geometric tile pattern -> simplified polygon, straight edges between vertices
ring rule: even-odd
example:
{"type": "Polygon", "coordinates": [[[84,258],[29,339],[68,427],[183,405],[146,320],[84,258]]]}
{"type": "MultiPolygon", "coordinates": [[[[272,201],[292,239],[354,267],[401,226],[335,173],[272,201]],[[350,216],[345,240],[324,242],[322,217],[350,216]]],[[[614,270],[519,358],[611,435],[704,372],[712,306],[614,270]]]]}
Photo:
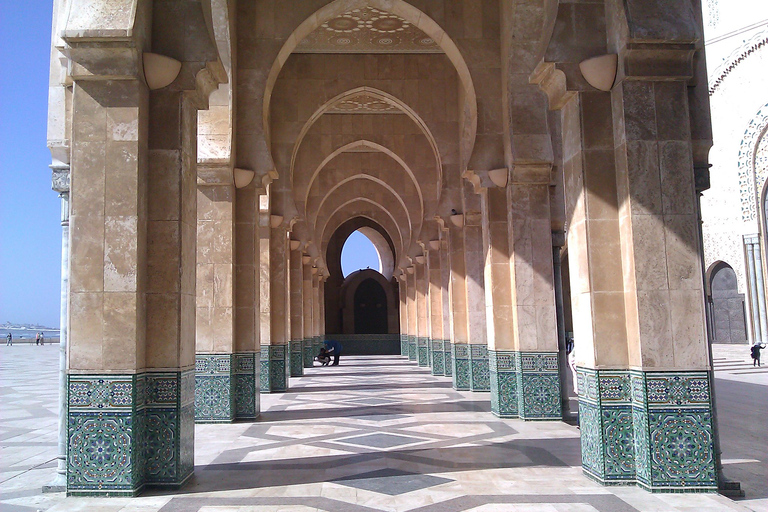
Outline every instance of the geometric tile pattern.
{"type": "Polygon", "coordinates": [[[259,415],[260,405],[260,396],[259,373],[260,367],[259,360],[260,354],[256,352],[233,353],[233,376],[235,384],[234,394],[235,396],[235,419],[240,420],[256,419],[259,415]]]}
{"type": "Polygon", "coordinates": [[[417,342],[417,336],[408,335],[408,355],[409,361],[417,361],[417,355],[418,351],[417,342]]]}
{"type": "Polygon", "coordinates": [[[470,391],[486,392],[490,391],[490,376],[487,345],[483,344],[469,344],[470,368],[470,391]]]}
{"type": "Polygon", "coordinates": [[[417,361],[419,367],[425,367],[429,366],[429,338],[421,337],[417,337],[417,361]]]}
{"type": "Polygon", "coordinates": [[[194,410],[194,369],[183,372],[151,372],[133,375],[68,375],[68,426],[67,493],[71,495],[137,495],[146,484],[178,486],[191,476],[193,470],[194,410]]]}
{"type": "Polygon", "coordinates": [[[707,372],[646,372],[635,370],[598,370],[578,368],[579,408],[582,443],[582,465],[585,473],[604,484],[634,482],[647,490],[669,492],[714,491],[717,487],[714,457],[709,379],[707,372]]]}
{"type": "Polygon", "coordinates": [[[260,355],[261,374],[260,379],[260,387],[262,393],[275,393],[286,392],[288,388],[288,377],[287,373],[289,370],[288,359],[290,354],[288,350],[289,345],[262,345],[260,355]]]}
{"type": "Polygon", "coordinates": [[[401,349],[400,354],[402,356],[408,356],[408,336],[404,334],[400,334],[400,345],[401,349]]]}
{"type": "Polygon", "coordinates": [[[200,423],[213,423],[232,422],[235,417],[235,394],[233,389],[235,380],[233,372],[234,362],[233,354],[213,354],[197,353],[195,367],[195,420],[200,423]]]}
{"type": "Polygon", "coordinates": [[[444,366],[445,376],[452,377],[453,368],[452,359],[452,343],[448,340],[444,340],[444,366]]]}
{"type": "Polygon", "coordinates": [[[562,417],[560,391],[560,379],[558,367],[558,354],[554,352],[516,352],[518,372],[517,376],[518,412],[521,419],[530,420],[560,420],[562,417]]]}
{"type": "Polygon", "coordinates": [[[303,342],[302,340],[293,340],[289,342],[290,354],[289,358],[290,362],[290,377],[298,377],[303,376],[304,363],[303,342]]]}
{"type": "Polygon", "coordinates": [[[453,343],[451,346],[452,351],[451,355],[453,388],[460,391],[466,391],[470,390],[470,364],[469,345],[464,343],[453,343]]]}
{"type": "Polygon", "coordinates": [[[444,340],[431,340],[431,356],[432,354],[431,366],[433,375],[445,375],[444,354],[444,340]]]}
{"type": "Polygon", "coordinates": [[[313,344],[311,338],[307,338],[302,341],[303,351],[303,364],[304,368],[312,368],[313,366],[314,355],[313,350],[313,344]]]}
{"type": "Polygon", "coordinates": [[[514,418],[518,417],[517,376],[518,370],[518,360],[517,353],[513,351],[489,351],[490,388],[491,394],[491,409],[494,415],[504,418],[514,418]]]}
{"type": "Polygon", "coordinates": [[[455,480],[392,469],[383,469],[370,472],[333,480],[333,482],[352,487],[394,496],[432,487],[455,480]]]}

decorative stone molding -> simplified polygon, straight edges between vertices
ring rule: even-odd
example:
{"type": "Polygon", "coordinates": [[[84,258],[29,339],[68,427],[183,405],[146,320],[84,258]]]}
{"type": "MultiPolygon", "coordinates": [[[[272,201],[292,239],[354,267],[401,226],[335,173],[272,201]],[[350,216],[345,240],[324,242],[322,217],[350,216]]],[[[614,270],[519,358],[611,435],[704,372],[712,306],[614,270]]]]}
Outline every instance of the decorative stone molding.
{"type": "Polygon", "coordinates": [[[233,354],[196,354],[195,375],[195,423],[229,423],[235,419],[235,402],[233,364],[233,354]]]}
{"type": "Polygon", "coordinates": [[[610,91],[616,78],[618,63],[618,56],[615,54],[607,54],[587,59],[579,63],[579,68],[586,81],[594,88],[605,92],[610,91]]]}
{"type": "Polygon", "coordinates": [[[709,96],[711,96],[718,90],[729,74],[735,70],[743,61],[756,52],[768,46],[768,31],[764,30],[756,34],[737,48],[729,57],[725,58],[722,64],[715,69],[710,76],[708,81],[709,85],[709,96]]]}
{"type": "Polygon", "coordinates": [[[764,157],[756,160],[756,155],[761,146],[765,146],[765,134],[768,129],[768,104],[761,107],[749,123],[740,144],[738,165],[739,187],[743,222],[757,222],[757,205],[759,201],[758,193],[761,193],[768,174],[768,162],[764,157]]]}
{"type": "Polygon", "coordinates": [[[542,91],[547,95],[550,110],[559,110],[572,98],[576,95],[576,91],[568,91],[566,76],[564,72],[556,68],[555,64],[550,62],[541,62],[535,69],[529,78],[530,83],[537,84],[542,91]]]}

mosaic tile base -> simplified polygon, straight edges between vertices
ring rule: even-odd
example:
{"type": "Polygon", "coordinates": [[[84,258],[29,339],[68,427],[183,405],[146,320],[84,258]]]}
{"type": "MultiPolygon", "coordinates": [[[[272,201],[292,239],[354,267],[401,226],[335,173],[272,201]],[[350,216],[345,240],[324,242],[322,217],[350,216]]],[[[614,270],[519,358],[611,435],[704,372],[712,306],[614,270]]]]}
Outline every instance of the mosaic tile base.
{"type": "Polygon", "coordinates": [[[431,340],[431,353],[432,357],[431,364],[432,374],[441,376],[445,375],[444,354],[444,344],[443,340],[431,340]]]}
{"type": "Polygon", "coordinates": [[[562,420],[562,407],[560,395],[560,379],[558,365],[558,354],[554,352],[516,352],[518,373],[517,385],[518,397],[518,413],[521,419],[530,420],[562,420]]]}
{"type": "Polygon", "coordinates": [[[209,423],[232,422],[235,417],[235,404],[233,388],[234,383],[233,372],[233,354],[196,354],[195,375],[195,398],[194,409],[196,422],[203,423],[209,423]]]}
{"type": "Polygon", "coordinates": [[[67,416],[68,434],[67,495],[134,496],[147,484],[179,486],[193,473],[194,413],[194,370],[182,372],[156,372],[134,375],[69,375],[68,380],[68,407],[67,416]]]}
{"type": "Polygon", "coordinates": [[[303,344],[303,340],[294,340],[289,343],[290,355],[289,353],[290,375],[292,377],[299,377],[304,375],[304,365],[303,344]]]}
{"type": "Polygon", "coordinates": [[[407,335],[402,335],[401,333],[400,338],[400,346],[401,348],[400,355],[408,357],[408,339],[407,335]]]}
{"type": "Polygon", "coordinates": [[[488,351],[486,345],[474,344],[469,344],[470,368],[470,391],[485,392],[490,391],[490,375],[488,359],[488,351]]]}
{"type": "Polygon", "coordinates": [[[579,368],[578,376],[580,395],[580,418],[582,437],[582,466],[586,474],[603,483],[636,483],[643,488],[656,492],[716,491],[717,485],[714,458],[709,379],[707,372],[648,372],[620,370],[596,370],[579,368]]]}
{"type": "Polygon", "coordinates": [[[305,339],[302,341],[303,353],[303,364],[304,368],[312,368],[314,359],[313,344],[311,339],[305,339]]]}
{"type": "Polygon", "coordinates": [[[453,372],[452,355],[452,343],[446,340],[444,343],[444,364],[445,376],[452,377],[453,372]]]}
{"type": "Polygon", "coordinates": [[[518,358],[516,353],[511,351],[488,351],[489,361],[489,371],[491,398],[491,409],[493,414],[499,417],[506,418],[518,418],[517,372],[518,368],[518,358]]]}
{"type": "Polygon", "coordinates": [[[452,352],[451,356],[452,366],[452,374],[453,388],[457,390],[470,391],[470,374],[469,345],[465,344],[452,344],[452,352]]]}
{"type": "Polygon", "coordinates": [[[417,360],[418,366],[422,367],[426,367],[429,365],[428,354],[428,350],[429,338],[419,337],[417,339],[417,360]]]}
{"type": "Polygon", "coordinates": [[[266,393],[285,392],[288,388],[288,377],[287,373],[289,370],[287,362],[289,353],[288,349],[288,345],[262,345],[260,356],[260,388],[261,392],[266,393]]]}
{"type": "Polygon", "coordinates": [[[252,352],[234,354],[235,405],[235,418],[244,420],[258,418],[260,410],[259,373],[260,367],[259,360],[260,354],[252,352]]]}
{"type": "Polygon", "coordinates": [[[417,361],[417,355],[418,351],[417,344],[417,337],[408,335],[408,357],[409,361],[417,361]]]}

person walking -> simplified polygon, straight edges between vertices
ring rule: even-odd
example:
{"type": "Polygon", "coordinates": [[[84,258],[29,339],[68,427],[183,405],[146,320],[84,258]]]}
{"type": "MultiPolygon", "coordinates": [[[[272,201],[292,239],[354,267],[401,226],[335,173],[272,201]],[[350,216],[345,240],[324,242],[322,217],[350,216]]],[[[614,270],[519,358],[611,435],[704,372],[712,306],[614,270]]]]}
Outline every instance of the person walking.
{"type": "Polygon", "coordinates": [[[37,332],[36,335],[36,345],[40,345],[40,332],[37,332]]]}
{"type": "Polygon", "coordinates": [[[44,332],[40,332],[40,345],[42,346],[44,345],[44,341],[45,337],[44,336],[44,332]]]}
{"type": "Polygon", "coordinates": [[[343,346],[338,341],[334,340],[325,340],[324,343],[325,346],[328,350],[328,354],[334,356],[334,361],[331,365],[339,365],[339,361],[343,346]]]}
{"type": "Polygon", "coordinates": [[[761,363],[760,359],[761,355],[760,353],[761,349],[766,347],[766,345],[759,342],[756,342],[751,348],[751,356],[753,360],[753,366],[761,367],[761,363]]]}
{"type": "Polygon", "coordinates": [[[6,337],[7,340],[6,345],[7,346],[12,346],[13,342],[13,338],[12,333],[9,332],[6,337]]]}

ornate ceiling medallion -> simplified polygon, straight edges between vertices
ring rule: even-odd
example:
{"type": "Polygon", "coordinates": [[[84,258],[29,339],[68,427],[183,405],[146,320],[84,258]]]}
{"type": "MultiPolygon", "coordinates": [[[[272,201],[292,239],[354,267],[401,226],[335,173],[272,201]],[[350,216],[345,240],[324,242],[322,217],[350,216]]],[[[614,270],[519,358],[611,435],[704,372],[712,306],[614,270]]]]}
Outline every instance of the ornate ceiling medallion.
{"type": "Polygon", "coordinates": [[[299,53],[443,53],[441,48],[428,36],[409,22],[394,14],[370,7],[352,10],[324,23],[300,42],[294,52],[299,53]]]}
{"type": "Polygon", "coordinates": [[[404,114],[400,109],[378,97],[373,96],[367,93],[361,93],[356,95],[344,98],[332,106],[326,113],[331,114],[404,114]]]}

